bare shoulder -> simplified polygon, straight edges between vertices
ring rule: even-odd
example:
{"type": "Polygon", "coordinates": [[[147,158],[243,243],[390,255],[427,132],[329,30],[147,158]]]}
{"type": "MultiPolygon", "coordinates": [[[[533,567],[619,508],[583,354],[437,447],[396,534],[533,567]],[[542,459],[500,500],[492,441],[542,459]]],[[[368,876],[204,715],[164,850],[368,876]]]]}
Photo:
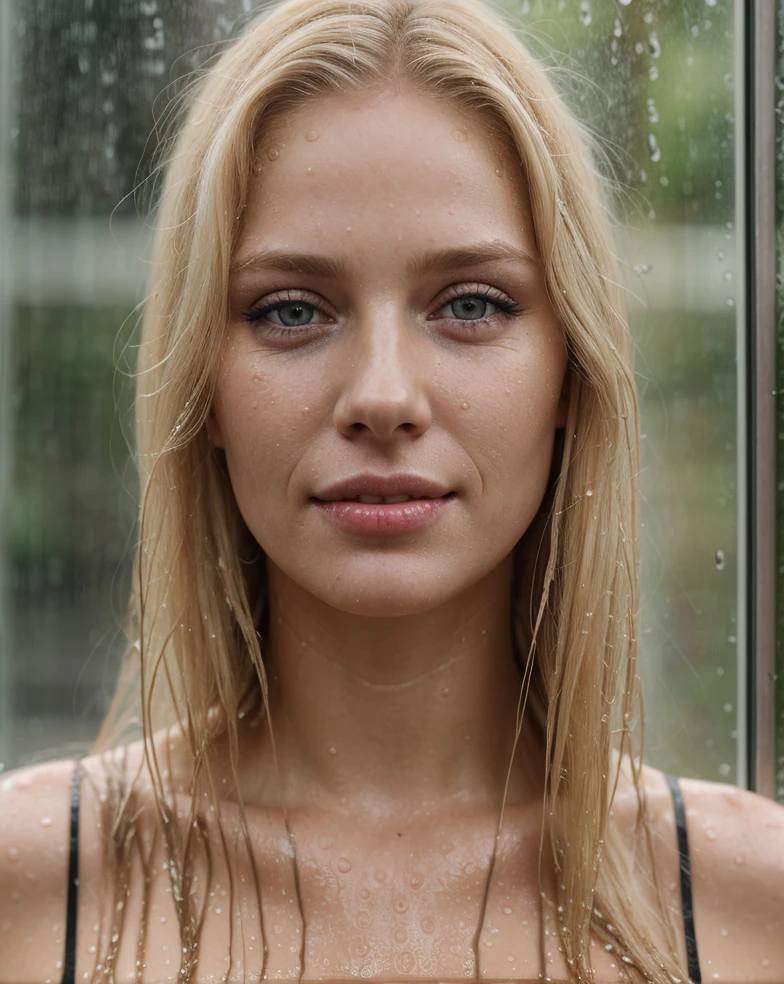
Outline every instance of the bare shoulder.
{"type": "MultiPolygon", "coordinates": [[[[696,932],[713,952],[712,963],[720,974],[723,966],[735,968],[736,980],[761,981],[780,981],[784,972],[784,807],[755,793],[718,783],[683,779],[681,785],[686,813],[692,868],[696,932]]],[[[729,979],[722,973],[719,979],[729,979]]]]}
{"type": "Polygon", "coordinates": [[[56,761],[22,768],[5,774],[0,779],[0,963],[9,979],[26,980],[33,969],[48,969],[46,976],[57,980],[63,954],[66,906],[71,790],[75,761],[56,761]]]}
{"type": "MultiPolygon", "coordinates": [[[[65,950],[73,782],[77,761],[59,760],[13,770],[0,778],[0,964],[2,981],[60,981],[65,950]]],[[[100,915],[103,854],[102,803],[105,799],[107,770],[132,776],[144,760],[139,744],[103,756],[93,755],[79,761],[78,852],[78,938],[77,967],[85,965],[85,951],[93,942],[100,915]]],[[[144,796],[145,782],[140,784],[144,796]]]]}
{"type": "MultiPolygon", "coordinates": [[[[685,810],[691,872],[695,930],[703,981],[767,983],[784,979],[784,807],[765,797],[724,783],[682,778],[678,780],[685,810]]],[[[646,797],[660,861],[665,866],[672,894],[680,905],[680,879],[674,811],[671,790],[663,774],[656,769],[643,769],[646,797]]]]}

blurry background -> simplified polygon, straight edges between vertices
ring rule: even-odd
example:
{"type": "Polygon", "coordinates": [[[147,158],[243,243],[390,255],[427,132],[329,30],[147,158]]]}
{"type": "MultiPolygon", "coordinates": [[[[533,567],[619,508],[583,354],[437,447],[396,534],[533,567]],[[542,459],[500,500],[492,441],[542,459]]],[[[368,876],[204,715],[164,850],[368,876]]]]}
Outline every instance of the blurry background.
{"type": "MultiPolygon", "coordinates": [[[[129,450],[138,305],[143,298],[150,234],[132,190],[148,175],[155,127],[175,83],[241,28],[258,4],[243,0],[0,0],[0,727],[0,759],[6,768],[63,753],[68,744],[93,739],[112,688],[123,640],[119,625],[127,598],[138,489],[129,450]]],[[[603,168],[618,181],[619,247],[630,292],[643,432],[641,668],[646,696],[648,760],[672,772],[745,785],[747,730],[745,504],[738,480],[747,467],[745,400],[744,250],[739,141],[743,132],[741,0],[497,0],[492,5],[512,16],[580,119],[601,139],[603,168]]],[[[784,698],[779,706],[778,793],[784,799],[784,698]]],[[[784,199],[784,139],[779,135],[779,219],[784,199]]],[[[784,29],[784,0],[777,0],[780,25],[784,29]]]]}

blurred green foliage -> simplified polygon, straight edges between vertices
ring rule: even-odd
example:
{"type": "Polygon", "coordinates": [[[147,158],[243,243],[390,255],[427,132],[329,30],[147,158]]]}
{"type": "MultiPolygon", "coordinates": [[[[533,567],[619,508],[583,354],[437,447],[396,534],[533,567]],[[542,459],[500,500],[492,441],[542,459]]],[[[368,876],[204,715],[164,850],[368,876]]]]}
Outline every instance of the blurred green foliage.
{"type": "MultiPolygon", "coordinates": [[[[736,555],[736,332],[734,312],[728,308],[670,307],[669,298],[654,294],[633,316],[643,427],[643,603],[640,615],[641,663],[649,709],[648,746],[652,761],[672,772],[728,779],[734,778],[736,555]]],[[[132,359],[120,354],[131,326],[128,307],[36,304],[29,300],[14,307],[14,476],[6,545],[14,608],[33,613],[16,627],[20,636],[45,602],[61,612],[78,609],[81,621],[69,643],[76,674],[93,644],[90,628],[109,617],[106,598],[119,570],[111,618],[122,612],[138,494],[125,439],[132,431],[132,359]]],[[[596,139],[602,171],[613,180],[620,218],[651,239],[672,224],[724,228],[734,219],[734,8],[731,0],[664,0],[626,3],[614,0],[495,0],[494,5],[524,32],[533,51],[549,65],[557,88],[596,139]]],[[[149,136],[183,77],[201,63],[248,15],[242,0],[28,0],[16,2],[15,212],[18,219],[124,214],[147,209],[149,193],[135,201],[132,191],[150,171],[156,135],[149,136]]],[[[41,642],[41,667],[55,664],[65,643],[53,635],[41,642]]],[[[699,271],[699,257],[685,254],[682,261],[699,271]]]]}

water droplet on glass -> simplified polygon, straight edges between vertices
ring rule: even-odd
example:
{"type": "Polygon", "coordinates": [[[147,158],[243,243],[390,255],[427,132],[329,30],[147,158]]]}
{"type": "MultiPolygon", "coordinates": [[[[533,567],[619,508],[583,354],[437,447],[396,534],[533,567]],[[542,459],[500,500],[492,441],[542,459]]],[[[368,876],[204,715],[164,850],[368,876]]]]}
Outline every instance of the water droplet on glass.
{"type": "Polygon", "coordinates": [[[732,769],[730,763],[722,763],[719,767],[719,772],[722,777],[728,777],[731,773],[732,769]]]}
{"type": "Polygon", "coordinates": [[[661,53],[661,46],[655,32],[651,32],[648,39],[649,52],[652,58],[658,58],[661,53]]]}
{"type": "Polygon", "coordinates": [[[581,23],[586,26],[590,25],[592,21],[592,16],[590,6],[588,0],[581,0],[579,10],[581,23]]]}
{"type": "Polygon", "coordinates": [[[655,163],[661,160],[661,152],[654,134],[649,132],[647,139],[648,150],[651,161],[655,163]]]}
{"type": "Polygon", "coordinates": [[[723,550],[717,550],[715,554],[715,565],[717,570],[723,570],[725,565],[725,556],[723,550]]]}

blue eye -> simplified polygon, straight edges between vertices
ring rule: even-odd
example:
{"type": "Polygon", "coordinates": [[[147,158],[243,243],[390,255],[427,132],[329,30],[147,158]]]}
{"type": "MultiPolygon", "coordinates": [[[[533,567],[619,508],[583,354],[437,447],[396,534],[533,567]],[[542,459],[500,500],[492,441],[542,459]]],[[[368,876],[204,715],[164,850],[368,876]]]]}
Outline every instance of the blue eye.
{"type": "Polygon", "coordinates": [[[309,325],[313,314],[316,309],[314,305],[302,300],[295,300],[291,301],[281,301],[258,308],[254,308],[244,313],[242,317],[251,322],[260,321],[272,313],[277,313],[280,319],[279,323],[274,321],[270,322],[278,327],[289,328],[295,328],[309,325]]]}
{"type": "Polygon", "coordinates": [[[520,313],[521,309],[517,304],[506,298],[484,290],[480,290],[469,293],[464,293],[454,297],[447,301],[444,307],[451,307],[455,320],[462,321],[480,321],[497,312],[492,311],[488,313],[488,305],[502,311],[507,315],[512,316],[520,313]]]}

